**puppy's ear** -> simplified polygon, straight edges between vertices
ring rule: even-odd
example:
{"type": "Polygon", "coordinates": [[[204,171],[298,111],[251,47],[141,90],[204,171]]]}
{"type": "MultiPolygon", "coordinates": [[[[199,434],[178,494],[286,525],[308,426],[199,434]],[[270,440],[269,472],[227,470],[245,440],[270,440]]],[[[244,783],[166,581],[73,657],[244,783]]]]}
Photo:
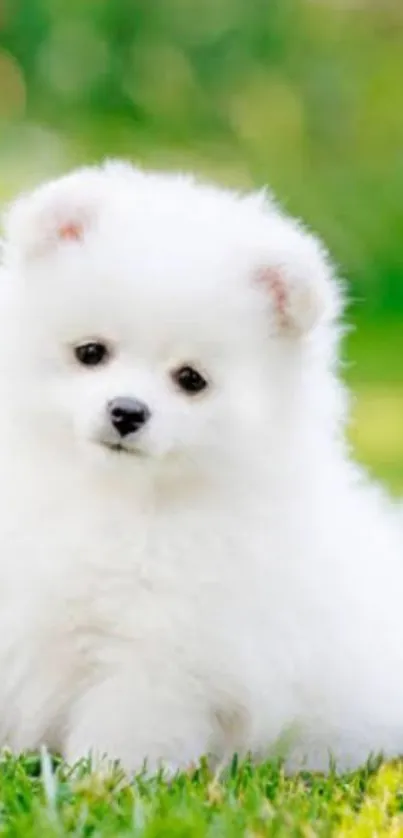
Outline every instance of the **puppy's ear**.
{"type": "Polygon", "coordinates": [[[76,172],[44,185],[33,192],[19,198],[11,205],[5,218],[5,230],[6,246],[24,260],[44,256],[56,248],[70,243],[79,244],[84,241],[87,233],[96,222],[101,183],[97,170],[88,169],[76,172]]]}
{"type": "Polygon", "coordinates": [[[342,307],[341,288],[333,274],[326,252],[316,238],[289,219],[282,217],[273,220],[273,226],[268,230],[272,242],[254,275],[255,283],[265,294],[269,304],[271,317],[275,331],[286,334],[300,336],[308,333],[321,323],[332,321],[338,317],[342,307]]]}

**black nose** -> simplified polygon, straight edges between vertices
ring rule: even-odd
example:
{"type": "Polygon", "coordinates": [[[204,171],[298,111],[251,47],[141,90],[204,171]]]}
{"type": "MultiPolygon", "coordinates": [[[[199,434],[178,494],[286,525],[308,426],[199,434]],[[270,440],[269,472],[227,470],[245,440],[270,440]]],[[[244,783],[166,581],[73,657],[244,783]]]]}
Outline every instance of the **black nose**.
{"type": "Polygon", "coordinates": [[[150,411],[146,404],[134,398],[128,397],[118,397],[109,402],[108,407],[109,416],[114,427],[122,438],[138,431],[147,421],[150,417],[150,411]]]}

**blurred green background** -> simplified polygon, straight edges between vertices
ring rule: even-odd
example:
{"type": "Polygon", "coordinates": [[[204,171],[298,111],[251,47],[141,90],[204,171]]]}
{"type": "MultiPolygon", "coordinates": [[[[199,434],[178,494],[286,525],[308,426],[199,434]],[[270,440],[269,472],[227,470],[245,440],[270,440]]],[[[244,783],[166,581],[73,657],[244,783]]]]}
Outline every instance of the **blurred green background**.
{"type": "Polygon", "coordinates": [[[358,327],[347,338],[345,374],[356,394],[351,432],[359,456],[396,491],[403,487],[403,0],[0,0],[0,197],[6,200],[16,191],[77,164],[119,154],[154,167],[193,169],[232,185],[250,188],[269,183],[285,207],[302,218],[324,237],[350,289],[350,321],[358,327]]]}

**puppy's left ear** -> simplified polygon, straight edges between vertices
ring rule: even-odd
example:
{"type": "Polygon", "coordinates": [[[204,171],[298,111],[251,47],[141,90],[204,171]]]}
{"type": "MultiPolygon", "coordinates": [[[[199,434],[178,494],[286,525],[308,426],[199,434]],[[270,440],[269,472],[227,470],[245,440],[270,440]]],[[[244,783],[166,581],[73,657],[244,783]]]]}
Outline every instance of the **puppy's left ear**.
{"type": "Polygon", "coordinates": [[[320,324],[335,320],[342,310],[342,298],[340,285],[334,276],[327,254],[318,240],[292,220],[279,216],[267,230],[271,243],[254,274],[255,284],[266,294],[274,329],[278,333],[301,336],[310,332],[320,324]]]}

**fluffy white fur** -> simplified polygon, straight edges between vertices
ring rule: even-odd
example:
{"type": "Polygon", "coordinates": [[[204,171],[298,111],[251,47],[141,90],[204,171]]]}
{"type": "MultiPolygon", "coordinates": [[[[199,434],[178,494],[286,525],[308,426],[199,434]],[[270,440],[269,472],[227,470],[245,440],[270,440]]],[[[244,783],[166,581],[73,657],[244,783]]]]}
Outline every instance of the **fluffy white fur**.
{"type": "Polygon", "coordinates": [[[19,751],[46,743],[72,762],[84,756],[118,758],[129,771],[164,764],[171,770],[186,766],[205,754],[222,761],[234,751],[262,757],[282,753],[289,768],[327,769],[331,754],[341,769],[357,765],[371,754],[403,752],[403,532],[396,508],[350,462],[343,438],[346,403],[335,369],[341,294],[325,253],[314,237],[284,216],[266,195],[240,196],[181,176],[143,173],[121,163],[77,171],[18,200],[7,215],[1,296],[0,533],[0,741],[19,751]],[[106,403],[118,396],[133,396],[147,403],[153,416],[120,453],[112,450],[106,403]],[[72,348],[86,339],[105,339],[111,348],[111,360],[95,369],[79,367],[72,348]],[[209,389],[191,398],[178,390],[170,375],[181,363],[191,363],[207,377],[209,389]]]}

